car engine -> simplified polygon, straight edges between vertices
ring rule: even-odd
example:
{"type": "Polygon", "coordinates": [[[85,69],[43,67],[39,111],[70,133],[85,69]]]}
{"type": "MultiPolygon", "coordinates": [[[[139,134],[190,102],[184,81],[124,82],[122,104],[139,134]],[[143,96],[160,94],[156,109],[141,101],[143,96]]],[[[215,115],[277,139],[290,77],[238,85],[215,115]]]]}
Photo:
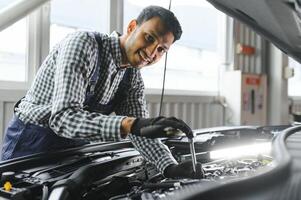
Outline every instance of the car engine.
{"type": "MultiPolygon", "coordinates": [[[[0,163],[1,179],[0,198],[5,199],[20,199],[24,200],[49,199],[108,199],[113,200],[120,199],[141,199],[145,200],[156,199],[175,199],[176,193],[184,189],[201,185],[203,189],[211,187],[218,187],[239,180],[246,179],[271,170],[275,165],[273,158],[270,153],[270,144],[275,136],[286,127],[218,127],[211,129],[204,129],[196,130],[195,146],[197,161],[202,163],[204,171],[204,179],[167,179],[158,172],[155,167],[145,161],[141,155],[133,147],[129,141],[108,143],[91,144],[83,147],[50,153],[45,153],[14,159],[0,163]],[[234,152],[243,154],[236,156],[234,152]],[[264,151],[260,148],[265,146],[264,151]]],[[[179,163],[191,159],[187,137],[182,137],[163,140],[179,163]]]]}

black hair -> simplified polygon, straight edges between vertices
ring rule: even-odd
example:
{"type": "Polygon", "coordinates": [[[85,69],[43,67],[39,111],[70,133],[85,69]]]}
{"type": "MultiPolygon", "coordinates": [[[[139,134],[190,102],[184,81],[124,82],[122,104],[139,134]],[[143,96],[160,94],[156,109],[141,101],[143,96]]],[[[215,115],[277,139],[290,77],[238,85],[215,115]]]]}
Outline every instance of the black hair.
{"type": "Polygon", "coordinates": [[[136,20],[137,20],[137,24],[140,25],[144,22],[154,17],[159,17],[166,26],[167,30],[172,32],[174,36],[174,41],[179,40],[182,34],[182,29],[180,24],[178,20],[175,16],[174,13],[169,10],[159,6],[148,6],[141,11],[136,20]]]}

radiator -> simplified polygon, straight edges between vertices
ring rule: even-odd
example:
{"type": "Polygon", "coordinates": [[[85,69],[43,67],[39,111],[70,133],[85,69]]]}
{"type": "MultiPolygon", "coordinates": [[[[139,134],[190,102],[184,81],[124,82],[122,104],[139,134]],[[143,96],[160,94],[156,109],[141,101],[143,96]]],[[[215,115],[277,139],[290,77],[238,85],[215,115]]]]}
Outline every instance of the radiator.
{"type": "Polygon", "coordinates": [[[292,98],[292,112],[295,113],[301,113],[301,99],[299,98],[292,98]]]}
{"type": "MultiPolygon", "coordinates": [[[[214,102],[214,97],[210,97],[206,96],[203,97],[199,96],[176,96],[165,96],[164,101],[162,107],[162,111],[161,115],[166,116],[173,116],[181,119],[187,123],[193,129],[203,128],[215,126],[223,126],[223,109],[221,105],[214,102]]],[[[160,95],[147,95],[147,104],[149,112],[151,117],[159,116],[160,104],[160,95]]]]}

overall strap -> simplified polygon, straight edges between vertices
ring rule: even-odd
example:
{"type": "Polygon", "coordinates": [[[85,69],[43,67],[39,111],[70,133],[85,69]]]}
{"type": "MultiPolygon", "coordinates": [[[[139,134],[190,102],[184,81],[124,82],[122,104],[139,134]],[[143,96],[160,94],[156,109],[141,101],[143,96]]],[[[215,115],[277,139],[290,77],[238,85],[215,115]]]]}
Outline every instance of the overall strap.
{"type": "Polygon", "coordinates": [[[96,66],[93,71],[90,79],[89,80],[89,84],[87,89],[86,96],[84,104],[90,104],[95,101],[95,94],[94,96],[96,85],[97,83],[99,78],[100,68],[102,63],[101,59],[102,47],[102,40],[99,33],[94,33],[94,35],[98,45],[98,54],[97,59],[96,66]]]}
{"type": "Polygon", "coordinates": [[[124,100],[127,98],[131,84],[131,78],[133,73],[133,69],[131,68],[126,69],[126,70],[122,79],[118,86],[117,92],[116,92],[114,97],[108,104],[104,105],[97,102],[97,97],[94,93],[95,88],[100,87],[98,82],[99,76],[100,68],[102,64],[101,58],[102,46],[102,40],[100,34],[96,33],[95,34],[95,38],[98,44],[98,49],[99,53],[98,55],[97,64],[89,81],[89,85],[87,90],[86,97],[84,105],[84,109],[90,111],[95,112],[99,112],[103,114],[109,114],[113,112],[116,107],[117,106],[124,100]]]}
{"type": "Polygon", "coordinates": [[[131,79],[133,75],[133,69],[131,68],[130,68],[126,69],[126,70],[122,80],[119,85],[116,93],[114,99],[113,97],[112,103],[114,106],[115,107],[120,104],[123,100],[127,99],[129,92],[129,90],[131,86],[131,79]]]}
{"type": "Polygon", "coordinates": [[[131,79],[133,70],[129,68],[130,69],[126,69],[124,76],[120,83],[113,99],[107,104],[101,104],[96,102],[95,98],[93,98],[94,102],[90,101],[89,104],[84,107],[87,110],[91,112],[98,112],[103,114],[108,115],[115,111],[115,108],[123,101],[127,99],[129,92],[129,91],[131,84],[131,79]]]}

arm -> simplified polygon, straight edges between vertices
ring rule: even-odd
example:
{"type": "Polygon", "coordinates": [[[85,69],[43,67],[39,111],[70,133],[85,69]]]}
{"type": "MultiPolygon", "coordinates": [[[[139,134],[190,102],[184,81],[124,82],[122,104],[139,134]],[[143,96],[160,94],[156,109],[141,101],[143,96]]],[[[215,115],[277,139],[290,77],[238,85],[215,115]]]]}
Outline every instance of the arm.
{"type": "Polygon", "coordinates": [[[56,133],[65,137],[74,138],[84,138],[90,141],[113,140],[121,140],[121,121],[126,117],[120,116],[108,116],[83,110],[83,105],[85,98],[86,89],[88,84],[89,76],[95,64],[98,52],[95,40],[86,33],[76,33],[78,34],[73,34],[61,42],[56,61],[55,69],[54,82],[49,84],[54,84],[51,113],[49,121],[50,126],[56,133]]]}
{"type": "MultiPolygon", "coordinates": [[[[174,159],[169,150],[159,139],[150,139],[129,134],[129,137],[136,148],[144,157],[148,161],[153,164],[158,168],[161,173],[163,173],[166,167],[173,164],[177,164],[176,160],[174,159]]],[[[142,117],[147,118],[149,115],[147,110],[146,105],[144,90],[144,86],[140,71],[134,71],[136,72],[132,80],[132,88],[129,90],[129,94],[127,100],[123,102],[116,110],[116,115],[125,115],[135,117],[142,117]]]]}

